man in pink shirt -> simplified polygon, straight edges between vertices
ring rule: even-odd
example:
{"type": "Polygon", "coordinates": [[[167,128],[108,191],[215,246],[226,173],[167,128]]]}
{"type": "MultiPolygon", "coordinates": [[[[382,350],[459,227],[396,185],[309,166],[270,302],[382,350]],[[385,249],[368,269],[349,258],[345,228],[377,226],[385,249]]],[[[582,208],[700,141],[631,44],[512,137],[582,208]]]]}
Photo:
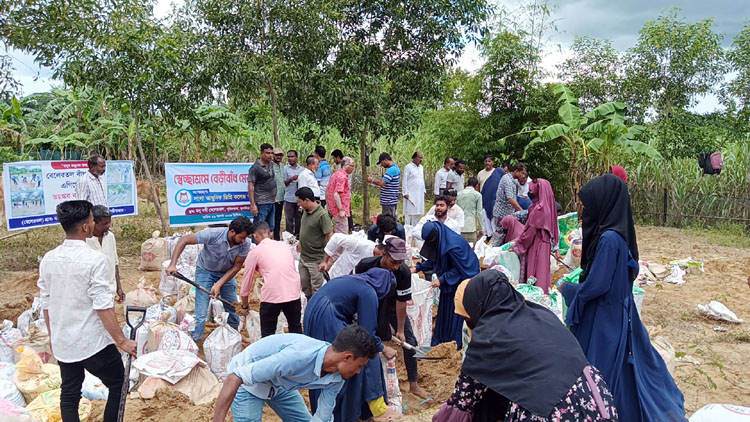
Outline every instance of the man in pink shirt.
{"type": "Polygon", "coordinates": [[[242,308],[241,315],[247,315],[249,308],[248,298],[252,290],[255,270],[259,271],[264,281],[261,291],[260,316],[261,336],[266,337],[275,334],[279,313],[283,312],[287,320],[290,333],[302,333],[301,320],[301,288],[299,275],[295,267],[293,255],[287,244],[281,241],[273,241],[269,224],[260,220],[253,227],[253,236],[257,246],[251,250],[245,261],[245,272],[240,293],[242,308]]]}
{"type": "Polygon", "coordinates": [[[354,172],[354,160],[350,157],[344,157],[341,162],[341,168],[332,175],[326,190],[326,201],[329,211],[333,217],[334,227],[334,233],[339,233],[348,234],[349,229],[348,218],[350,215],[350,207],[351,195],[349,181],[349,176],[354,172]]]}

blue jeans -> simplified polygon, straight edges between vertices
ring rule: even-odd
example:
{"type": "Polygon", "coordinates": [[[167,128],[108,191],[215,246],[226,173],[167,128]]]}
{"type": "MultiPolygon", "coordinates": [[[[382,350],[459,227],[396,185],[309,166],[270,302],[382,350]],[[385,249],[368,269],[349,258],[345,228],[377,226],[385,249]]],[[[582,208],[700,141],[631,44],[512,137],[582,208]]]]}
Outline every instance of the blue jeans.
{"type": "MultiPolygon", "coordinates": [[[[208,310],[210,299],[209,295],[197,289],[196,288],[195,307],[195,312],[196,324],[195,329],[192,333],[193,340],[197,342],[202,338],[208,310]]],[[[196,267],[195,282],[210,291],[213,286],[225,273],[208,271],[200,267],[196,267]]],[[[220,290],[220,296],[224,299],[230,302],[237,302],[237,297],[236,293],[237,285],[236,278],[232,278],[223,285],[220,290]]],[[[236,329],[239,324],[239,319],[233,307],[223,304],[225,312],[229,312],[228,325],[236,329]]]]}
{"type": "Polygon", "coordinates": [[[312,417],[299,391],[277,390],[272,398],[267,400],[261,399],[253,395],[240,387],[237,392],[231,406],[232,415],[235,422],[258,422],[262,421],[262,411],[264,403],[268,403],[281,420],[285,422],[309,422],[312,417]]]}
{"type": "Polygon", "coordinates": [[[254,222],[263,221],[269,224],[271,233],[273,233],[274,229],[275,221],[275,203],[269,204],[256,204],[258,210],[258,214],[253,220],[254,222]]]}

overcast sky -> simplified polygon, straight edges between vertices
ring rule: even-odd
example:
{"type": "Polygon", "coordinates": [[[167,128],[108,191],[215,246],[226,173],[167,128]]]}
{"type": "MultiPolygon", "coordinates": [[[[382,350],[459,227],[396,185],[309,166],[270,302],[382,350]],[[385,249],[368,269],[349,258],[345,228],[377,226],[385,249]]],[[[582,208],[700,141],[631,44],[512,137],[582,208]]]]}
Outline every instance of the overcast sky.
{"type": "MultiPolygon", "coordinates": [[[[557,8],[553,15],[560,33],[553,34],[542,64],[550,70],[554,70],[555,65],[567,57],[569,48],[575,35],[583,35],[598,38],[607,38],[611,40],[614,48],[623,51],[633,46],[637,40],[639,31],[646,21],[656,19],[662,11],[675,6],[680,7],[684,15],[690,23],[713,16],[715,31],[724,36],[722,44],[726,48],[730,46],[733,38],[742,29],[744,19],[750,19],[750,0],[684,0],[680,1],[642,0],[562,0],[557,2],[557,8]]],[[[23,94],[27,95],[35,92],[46,91],[55,84],[48,69],[39,68],[34,62],[32,57],[12,49],[9,53],[14,57],[15,76],[23,85],[23,94]]],[[[460,67],[470,71],[476,70],[482,63],[476,48],[469,45],[459,63],[460,67]]],[[[719,106],[715,96],[710,96],[700,101],[694,111],[701,112],[710,112],[719,106]]],[[[154,12],[158,16],[166,16],[174,0],[159,0],[154,12]]],[[[521,2],[517,0],[494,0],[497,4],[505,6],[510,11],[515,10],[521,2]]]]}

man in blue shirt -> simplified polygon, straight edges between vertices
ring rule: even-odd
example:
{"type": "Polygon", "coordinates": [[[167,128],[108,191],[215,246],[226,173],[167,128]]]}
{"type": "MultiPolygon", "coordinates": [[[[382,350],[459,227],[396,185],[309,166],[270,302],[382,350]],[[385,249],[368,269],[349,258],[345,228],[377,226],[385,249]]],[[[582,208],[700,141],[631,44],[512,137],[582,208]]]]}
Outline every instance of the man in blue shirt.
{"type": "Polygon", "coordinates": [[[326,203],[325,193],[332,175],[331,165],[325,160],[326,152],[325,147],[319,145],[314,148],[314,156],[319,162],[318,168],[315,174],[317,180],[320,188],[320,203],[325,209],[326,203]]]}
{"type": "Polygon", "coordinates": [[[379,164],[386,170],[382,180],[376,180],[371,177],[367,177],[368,183],[373,183],[380,187],[380,202],[382,210],[382,214],[388,214],[397,217],[397,207],[399,196],[400,177],[401,173],[400,169],[394,162],[389,154],[384,152],[379,155],[379,164]]]}
{"type": "Polygon", "coordinates": [[[362,367],[378,354],[378,343],[363,327],[351,324],[340,331],[332,344],[299,334],[282,334],[265,337],[251,345],[231,360],[227,368],[229,374],[217,399],[213,422],[223,422],[231,405],[232,414],[235,422],[261,421],[263,405],[267,403],[284,422],[334,422],[333,412],[338,394],[346,380],[359,373],[362,367]],[[299,391],[300,388],[322,390],[318,400],[316,414],[311,416],[299,391]]]}
{"type": "MultiPolygon", "coordinates": [[[[176,265],[186,245],[199,244],[205,245],[198,257],[195,278],[196,283],[211,291],[213,297],[220,296],[229,302],[237,302],[237,282],[234,277],[242,267],[250,249],[250,242],[246,240],[252,229],[252,223],[247,217],[241,216],[233,220],[227,228],[207,228],[197,233],[181,237],[178,241],[172,256],[171,262],[165,273],[172,275],[177,272],[176,265]]],[[[197,289],[195,300],[195,311],[196,325],[192,335],[193,340],[198,341],[202,338],[209,305],[209,295],[197,289]]],[[[228,324],[236,329],[239,324],[239,319],[235,311],[234,307],[224,304],[225,311],[229,313],[228,324]]]]}

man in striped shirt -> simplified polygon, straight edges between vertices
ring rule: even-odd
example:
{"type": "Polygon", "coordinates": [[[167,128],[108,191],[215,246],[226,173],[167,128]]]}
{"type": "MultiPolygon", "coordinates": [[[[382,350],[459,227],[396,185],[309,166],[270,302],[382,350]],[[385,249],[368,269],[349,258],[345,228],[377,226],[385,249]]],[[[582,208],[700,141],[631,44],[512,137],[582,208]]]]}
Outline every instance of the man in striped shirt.
{"type": "Polygon", "coordinates": [[[387,170],[381,180],[376,180],[371,177],[367,178],[368,183],[373,183],[380,187],[380,201],[382,209],[382,214],[388,214],[397,218],[397,207],[399,195],[400,177],[401,173],[399,168],[394,162],[389,154],[384,152],[379,155],[379,164],[387,170]]]}

